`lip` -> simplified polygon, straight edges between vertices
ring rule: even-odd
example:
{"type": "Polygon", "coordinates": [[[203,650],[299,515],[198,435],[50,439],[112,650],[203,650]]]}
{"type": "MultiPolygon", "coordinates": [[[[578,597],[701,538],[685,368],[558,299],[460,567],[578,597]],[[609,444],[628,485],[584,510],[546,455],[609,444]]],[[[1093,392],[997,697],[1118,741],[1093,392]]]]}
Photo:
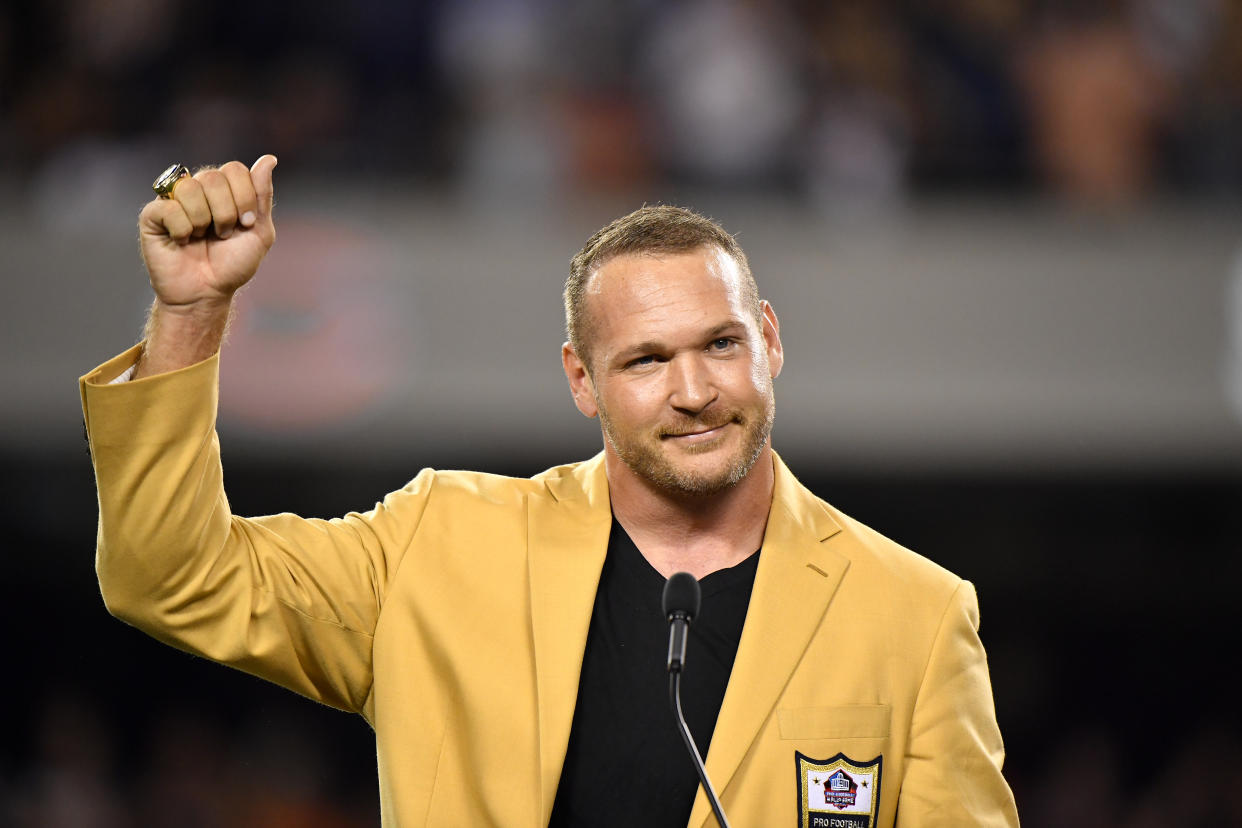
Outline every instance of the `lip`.
{"type": "Polygon", "coordinates": [[[730,423],[724,423],[720,425],[706,430],[701,431],[664,435],[664,439],[672,439],[688,443],[695,443],[709,440],[723,433],[724,430],[730,423]]]}

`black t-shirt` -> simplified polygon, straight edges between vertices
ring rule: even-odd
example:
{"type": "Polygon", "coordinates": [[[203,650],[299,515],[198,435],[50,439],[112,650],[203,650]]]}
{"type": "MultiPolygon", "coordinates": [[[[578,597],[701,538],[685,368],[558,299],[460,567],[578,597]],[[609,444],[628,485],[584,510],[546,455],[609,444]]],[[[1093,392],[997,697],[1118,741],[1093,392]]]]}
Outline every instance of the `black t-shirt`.
{"type": "MultiPolygon", "coordinates": [[[[592,612],[568,749],[549,826],[685,827],[699,780],[679,733],[669,702],[667,663],[669,625],[660,607],[665,578],[652,568],[614,518],[608,550],[592,612]]],[[[759,557],[756,553],[734,567],[709,574],[701,580],[702,602],[699,616],[691,624],[681,690],[684,715],[702,755],[706,756],[743,628],[759,557]]]]}

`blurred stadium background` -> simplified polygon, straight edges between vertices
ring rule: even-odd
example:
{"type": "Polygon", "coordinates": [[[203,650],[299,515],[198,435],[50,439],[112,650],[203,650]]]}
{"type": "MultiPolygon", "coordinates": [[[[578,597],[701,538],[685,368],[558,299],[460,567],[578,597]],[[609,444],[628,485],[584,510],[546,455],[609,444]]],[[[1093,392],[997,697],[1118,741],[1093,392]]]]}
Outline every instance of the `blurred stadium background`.
{"type": "Polygon", "coordinates": [[[573,410],[559,370],[560,292],[569,257],[598,225],[645,202],[684,203],[721,220],[746,246],[761,289],[780,313],[789,363],[778,383],[775,446],[820,496],[977,583],[1010,780],[1026,826],[1242,826],[1242,746],[1235,679],[1242,634],[1242,1],[1228,0],[962,0],[814,2],[794,0],[481,0],[296,4],[261,0],[230,8],[176,0],[19,0],[0,5],[0,243],[5,281],[0,320],[0,461],[8,491],[0,599],[10,650],[0,753],[0,824],[19,826],[352,826],[378,823],[373,746],[365,723],[160,646],[106,616],[93,579],[94,497],[74,379],[135,340],[149,299],[132,225],[154,175],[174,159],[193,165],[277,153],[278,245],[244,298],[224,360],[222,431],[230,501],[240,514],[288,510],[326,516],[366,507],[427,465],[527,474],[596,452],[599,432],[573,410]]]}

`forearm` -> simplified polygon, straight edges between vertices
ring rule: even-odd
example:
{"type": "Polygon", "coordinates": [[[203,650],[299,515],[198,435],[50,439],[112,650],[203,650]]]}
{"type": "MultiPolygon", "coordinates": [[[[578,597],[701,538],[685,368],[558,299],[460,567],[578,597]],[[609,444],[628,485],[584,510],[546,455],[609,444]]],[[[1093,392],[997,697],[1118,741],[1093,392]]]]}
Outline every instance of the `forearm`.
{"type": "Polygon", "coordinates": [[[100,518],[95,565],[101,593],[109,612],[168,644],[268,679],[328,704],[350,710],[360,709],[370,688],[370,653],[379,600],[388,573],[397,567],[385,555],[403,552],[425,498],[397,497],[407,518],[390,522],[384,507],[378,528],[371,517],[353,515],[338,521],[304,520],[288,513],[252,519],[233,517],[225,494],[215,422],[218,357],[211,357],[189,368],[141,382],[107,385],[120,360],[113,360],[82,379],[83,403],[98,487],[100,518]]]}
{"type": "Polygon", "coordinates": [[[149,313],[145,333],[145,344],[134,373],[136,379],[185,368],[203,361],[218,352],[226,332],[232,309],[231,299],[197,303],[192,305],[168,305],[156,298],[149,313]]]}
{"type": "Polygon", "coordinates": [[[83,378],[83,402],[99,494],[100,522],[96,563],[103,597],[113,612],[140,626],[147,626],[134,615],[152,611],[163,590],[175,588],[176,570],[204,549],[220,547],[228,531],[227,506],[222,512],[222,481],[214,430],[216,400],[214,359],[185,372],[158,380],[163,393],[140,382],[111,387],[83,378]]]}

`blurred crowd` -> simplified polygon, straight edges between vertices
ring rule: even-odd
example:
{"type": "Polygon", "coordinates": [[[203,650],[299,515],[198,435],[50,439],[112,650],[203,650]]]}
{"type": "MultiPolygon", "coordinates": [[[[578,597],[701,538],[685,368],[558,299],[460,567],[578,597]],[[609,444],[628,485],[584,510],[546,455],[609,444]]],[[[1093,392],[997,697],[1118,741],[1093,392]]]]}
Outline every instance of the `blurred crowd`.
{"type": "MultiPolygon", "coordinates": [[[[153,710],[139,730],[125,730],[125,721],[81,693],[57,692],[42,700],[42,709],[35,712],[32,750],[33,760],[0,786],[0,824],[14,828],[303,828],[355,828],[379,823],[373,768],[364,751],[353,758],[369,778],[366,784],[331,768],[329,734],[312,732],[295,718],[260,709],[238,724],[226,723],[221,710],[203,710],[190,703],[153,710]]],[[[362,731],[366,727],[360,720],[349,722],[362,731]]]]}
{"type": "MultiPolygon", "coordinates": [[[[289,696],[289,707],[276,713],[262,705],[230,728],[219,711],[196,710],[192,704],[156,712],[135,745],[122,729],[122,721],[80,695],[51,695],[36,714],[33,750],[37,757],[12,778],[0,778],[0,824],[17,828],[360,828],[379,823],[373,765],[367,761],[365,725],[357,719],[348,722],[362,738],[348,745],[353,771],[344,774],[332,761],[333,734],[313,731],[331,717],[350,719],[289,696]],[[299,719],[308,709],[320,718],[299,719]]],[[[1225,828],[1242,825],[1242,749],[1231,728],[1208,726],[1189,738],[1171,755],[1145,750],[1127,756],[1116,738],[1099,729],[1068,730],[1046,762],[1036,768],[1028,757],[1016,756],[1006,769],[1026,828],[1225,828]]]]}
{"type": "Polygon", "coordinates": [[[912,193],[977,190],[1044,194],[1095,204],[1125,203],[1153,192],[1210,196],[1242,194],[1242,7],[1240,0],[591,0],[441,0],[295,4],[277,0],[256,0],[239,9],[182,0],[53,0],[0,5],[0,169],[12,180],[108,179],[110,170],[151,167],[150,157],[202,162],[272,150],[301,169],[324,174],[368,174],[402,186],[448,186],[477,201],[530,202],[576,194],[649,192],[653,185],[684,184],[786,195],[826,209],[880,206],[912,193]]]}

